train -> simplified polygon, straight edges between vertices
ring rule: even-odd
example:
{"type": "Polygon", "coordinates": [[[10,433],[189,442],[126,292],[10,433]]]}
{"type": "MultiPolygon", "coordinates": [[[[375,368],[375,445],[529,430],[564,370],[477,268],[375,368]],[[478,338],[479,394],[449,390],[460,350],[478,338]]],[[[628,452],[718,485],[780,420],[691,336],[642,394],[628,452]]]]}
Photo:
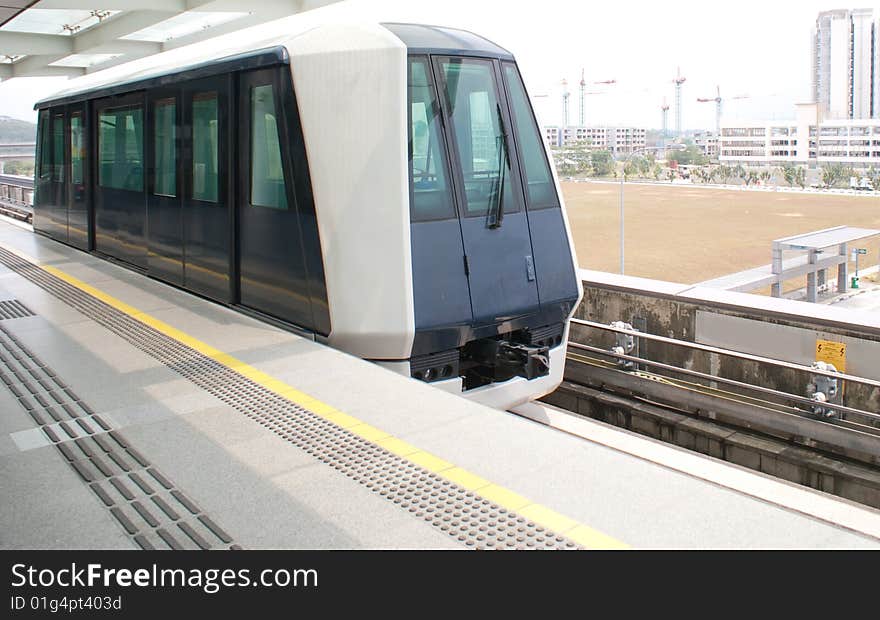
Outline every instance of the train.
{"type": "Polygon", "coordinates": [[[225,304],[420,381],[494,407],[509,409],[550,392],[562,381],[569,320],[582,295],[573,243],[558,181],[514,55],[487,39],[465,30],[421,24],[387,23],[332,23],[299,27],[291,20],[269,36],[260,26],[217,41],[198,43],[71,80],[62,91],[39,101],[33,228],[37,232],[221,304],[225,304]]]}

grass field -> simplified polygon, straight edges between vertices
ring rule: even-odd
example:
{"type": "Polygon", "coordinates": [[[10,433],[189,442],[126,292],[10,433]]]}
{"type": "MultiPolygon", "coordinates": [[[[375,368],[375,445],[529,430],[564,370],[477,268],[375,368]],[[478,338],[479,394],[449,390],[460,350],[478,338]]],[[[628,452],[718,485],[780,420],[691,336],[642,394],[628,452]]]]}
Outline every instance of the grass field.
{"type": "MultiPolygon", "coordinates": [[[[880,229],[880,198],[716,189],[701,187],[651,185],[632,183],[625,186],[626,274],[690,284],[771,263],[771,240],[840,225],[846,225],[880,229]]],[[[583,183],[563,182],[562,186],[580,265],[589,269],[619,272],[619,185],[608,183],[583,183]]],[[[866,244],[869,254],[860,258],[860,267],[877,264],[880,240],[874,238],[866,244]]]]}

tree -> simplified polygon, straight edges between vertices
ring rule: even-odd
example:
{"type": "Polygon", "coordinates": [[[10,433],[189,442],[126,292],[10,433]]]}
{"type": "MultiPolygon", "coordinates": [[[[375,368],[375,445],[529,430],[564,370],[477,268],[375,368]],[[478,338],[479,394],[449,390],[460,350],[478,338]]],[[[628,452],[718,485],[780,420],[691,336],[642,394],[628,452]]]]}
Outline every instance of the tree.
{"type": "Polygon", "coordinates": [[[822,181],[826,186],[831,187],[842,185],[847,182],[853,170],[838,163],[834,163],[824,167],[822,171],[822,181]]]}
{"type": "Polygon", "coordinates": [[[792,187],[797,183],[797,178],[798,170],[803,170],[799,167],[789,163],[787,163],[779,168],[780,173],[782,174],[783,178],[788,185],[792,187]]]}
{"type": "Polygon", "coordinates": [[[734,173],[733,168],[726,165],[722,165],[717,168],[717,173],[722,183],[726,185],[734,173]]]}
{"type": "Polygon", "coordinates": [[[612,176],[615,170],[612,154],[606,150],[597,150],[590,153],[590,163],[592,170],[592,174],[595,176],[612,176]]]}
{"type": "Polygon", "coordinates": [[[795,183],[801,187],[801,189],[804,189],[806,185],[806,173],[805,169],[801,167],[797,167],[795,175],[795,183]]]}
{"type": "Polygon", "coordinates": [[[3,169],[5,174],[27,176],[34,177],[34,161],[30,160],[10,160],[5,163],[3,169]]]}
{"type": "Polygon", "coordinates": [[[660,165],[656,163],[653,166],[651,173],[655,181],[659,181],[660,177],[662,173],[662,169],[660,165]]]}
{"type": "Polygon", "coordinates": [[[772,173],[768,170],[765,170],[761,172],[759,176],[761,181],[765,184],[769,183],[772,177],[772,173]]]}
{"type": "Polygon", "coordinates": [[[872,165],[867,174],[868,177],[875,191],[880,191],[880,173],[872,165]]]}
{"type": "Polygon", "coordinates": [[[700,148],[693,145],[689,145],[683,150],[667,151],[667,160],[672,160],[677,161],[679,165],[705,165],[709,163],[709,159],[703,154],[700,148]]]}

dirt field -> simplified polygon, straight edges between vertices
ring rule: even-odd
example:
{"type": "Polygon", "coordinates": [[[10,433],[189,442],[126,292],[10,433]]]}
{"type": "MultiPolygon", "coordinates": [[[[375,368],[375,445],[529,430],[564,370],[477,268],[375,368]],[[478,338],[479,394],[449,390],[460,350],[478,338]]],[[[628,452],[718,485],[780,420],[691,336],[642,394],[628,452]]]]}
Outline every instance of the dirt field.
{"type": "MultiPolygon", "coordinates": [[[[777,192],[725,190],[697,187],[629,184],[625,186],[626,274],[690,284],[770,263],[772,239],[843,225],[880,229],[880,199],[858,196],[820,195],[777,192]]],[[[619,272],[619,185],[603,183],[581,183],[563,182],[562,186],[580,264],[583,268],[619,272]]],[[[880,241],[876,237],[866,244],[869,254],[860,258],[860,267],[877,264],[880,241]]]]}

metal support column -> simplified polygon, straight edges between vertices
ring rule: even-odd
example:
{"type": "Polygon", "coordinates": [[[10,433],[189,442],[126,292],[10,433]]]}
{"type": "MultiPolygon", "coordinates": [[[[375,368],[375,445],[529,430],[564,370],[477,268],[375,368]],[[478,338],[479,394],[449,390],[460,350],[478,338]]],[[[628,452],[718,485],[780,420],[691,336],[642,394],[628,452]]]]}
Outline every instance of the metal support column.
{"type": "Polygon", "coordinates": [[[842,262],[838,267],[837,288],[838,293],[845,293],[847,290],[848,268],[848,247],[846,243],[839,245],[839,255],[846,257],[847,259],[842,262]]]}
{"type": "MultiPolygon", "coordinates": [[[[817,271],[813,269],[807,273],[807,302],[816,303],[818,299],[817,290],[817,271]]],[[[816,265],[818,253],[815,250],[811,249],[808,254],[809,258],[809,265],[816,265]]]]}
{"type": "MultiPolygon", "coordinates": [[[[772,259],[771,272],[779,277],[783,270],[782,261],[783,252],[780,245],[774,241],[772,248],[772,259]]],[[[771,284],[771,295],[774,297],[781,297],[782,289],[782,282],[781,280],[771,284]]]]}

